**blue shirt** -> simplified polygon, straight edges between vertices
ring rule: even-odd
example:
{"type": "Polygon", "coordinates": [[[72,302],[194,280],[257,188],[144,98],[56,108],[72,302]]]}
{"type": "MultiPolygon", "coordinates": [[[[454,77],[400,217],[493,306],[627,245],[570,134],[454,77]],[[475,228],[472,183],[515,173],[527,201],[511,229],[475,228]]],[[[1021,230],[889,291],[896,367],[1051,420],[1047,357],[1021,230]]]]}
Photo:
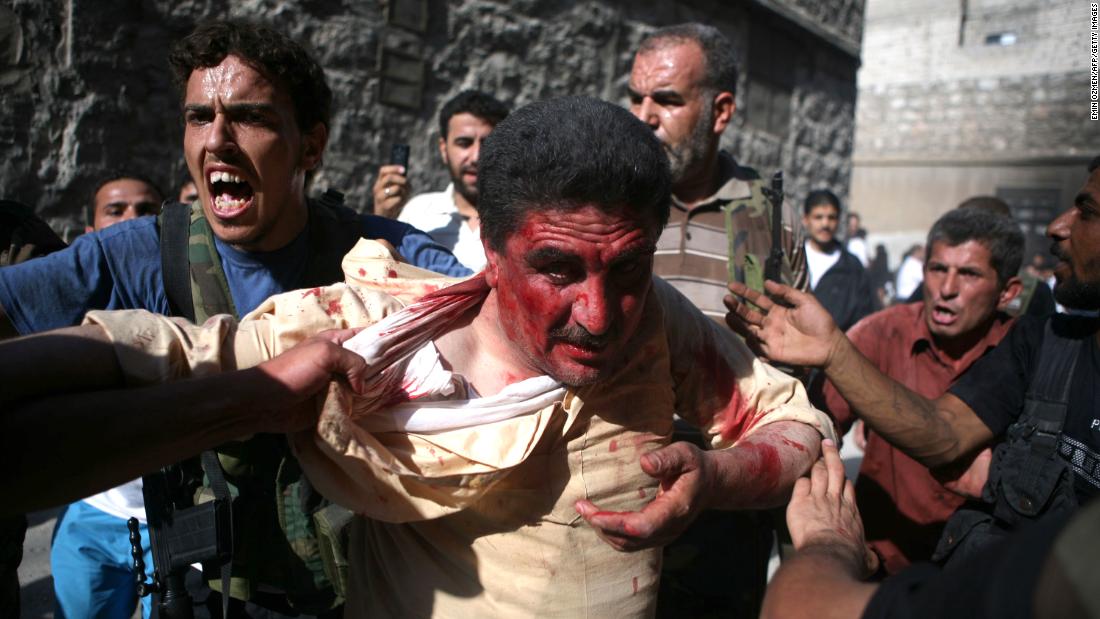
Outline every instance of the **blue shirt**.
{"type": "MultiPolygon", "coordinates": [[[[82,235],[69,248],[17,265],[0,268],[0,302],[20,335],[78,324],[87,311],[95,309],[143,309],[162,314],[171,313],[163,285],[158,227],[155,217],[148,216],[119,223],[98,232],[82,235]]],[[[242,316],[256,307],[269,296],[295,288],[303,275],[309,250],[307,229],[280,250],[260,253],[243,252],[216,241],[222,264],[238,314],[242,316]]],[[[433,242],[428,235],[403,223],[371,215],[359,215],[362,238],[387,240],[413,265],[446,275],[463,276],[471,274],[446,249],[433,242]]]]}

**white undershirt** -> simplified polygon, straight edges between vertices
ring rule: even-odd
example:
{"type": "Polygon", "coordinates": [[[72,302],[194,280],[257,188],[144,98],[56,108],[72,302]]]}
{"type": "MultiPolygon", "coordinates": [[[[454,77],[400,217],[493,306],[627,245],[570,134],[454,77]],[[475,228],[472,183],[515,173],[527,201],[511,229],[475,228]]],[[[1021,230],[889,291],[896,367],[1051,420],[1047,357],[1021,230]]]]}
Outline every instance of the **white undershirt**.
{"type": "Polygon", "coordinates": [[[811,290],[815,289],[823,275],[838,262],[841,252],[839,247],[828,253],[821,252],[815,248],[811,240],[805,241],[805,251],[809,273],[811,290]]]}

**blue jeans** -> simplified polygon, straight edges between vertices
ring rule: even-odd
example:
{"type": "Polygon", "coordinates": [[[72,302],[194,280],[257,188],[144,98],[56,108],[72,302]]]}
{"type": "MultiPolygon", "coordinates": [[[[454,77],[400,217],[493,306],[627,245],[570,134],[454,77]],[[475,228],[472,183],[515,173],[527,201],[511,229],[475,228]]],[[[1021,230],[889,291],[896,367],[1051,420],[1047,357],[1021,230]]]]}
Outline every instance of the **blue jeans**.
{"type": "MultiPolygon", "coordinates": [[[[83,502],[75,502],[66,507],[58,517],[52,541],[50,557],[56,600],[55,619],[82,619],[86,618],[127,619],[132,616],[137,600],[136,585],[129,540],[129,532],[125,520],[101,511],[83,502]]],[[[142,523],[140,529],[147,581],[154,571],[147,527],[142,523]]],[[[151,595],[141,599],[143,619],[149,619],[151,608],[151,595]]]]}

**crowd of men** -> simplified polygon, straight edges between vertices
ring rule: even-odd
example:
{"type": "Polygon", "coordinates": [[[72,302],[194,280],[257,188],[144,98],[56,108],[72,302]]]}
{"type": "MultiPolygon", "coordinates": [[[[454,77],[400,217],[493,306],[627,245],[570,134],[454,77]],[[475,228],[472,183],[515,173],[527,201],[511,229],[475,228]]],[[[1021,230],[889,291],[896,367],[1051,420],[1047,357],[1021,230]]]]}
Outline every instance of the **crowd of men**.
{"type": "MultiPolygon", "coordinates": [[[[640,42],[628,79],[629,108],[572,96],[510,108],[486,92],[462,91],[439,110],[439,155],[452,181],[443,191],[414,194],[403,164],[380,167],[368,215],[344,206],[335,193],[310,198],[307,182],[323,161],[333,100],[321,67],[300,45],[267,26],[222,21],[203,24],[173,47],[169,60],[181,101],[188,179],[173,200],[137,171],[115,171],[98,184],[88,206],[88,232],[66,247],[24,222],[0,273],[0,332],[25,336],[0,343],[0,451],[10,498],[1,510],[5,551],[22,544],[23,512],[71,501],[59,519],[51,553],[58,617],[129,617],[135,610],[137,579],[156,580],[162,616],[705,615],[1021,616],[1089,608],[1088,578],[1073,571],[1096,541],[1085,505],[1100,488],[1097,320],[1039,310],[1020,277],[1024,238],[1003,205],[969,201],[941,217],[927,234],[916,300],[879,310],[863,245],[838,239],[841,200],[826,188],[809,193],[800,212],[718,144],[736,112],[738,70],[732,44],[714,27],[689,23],[655,30],[640,42]],[[865,455],[857,483],[845,480],[835,446],[855,422],[865,455]],[[784,506],[793,548],[768,586],[774,508],[784,506]],[[192,513],[214,549],[182,549],[177,533],[192,513]]],[[[1051,224],[1058,303],[1079,310],[1100,309],[1100,158],[1073,204],[1051,224]]],[[[6,553],[2,612],[18,608],[17,553],[6,553]]],[[[3,202],[5,217],[31,219],[17,204],[3,202]]]]}

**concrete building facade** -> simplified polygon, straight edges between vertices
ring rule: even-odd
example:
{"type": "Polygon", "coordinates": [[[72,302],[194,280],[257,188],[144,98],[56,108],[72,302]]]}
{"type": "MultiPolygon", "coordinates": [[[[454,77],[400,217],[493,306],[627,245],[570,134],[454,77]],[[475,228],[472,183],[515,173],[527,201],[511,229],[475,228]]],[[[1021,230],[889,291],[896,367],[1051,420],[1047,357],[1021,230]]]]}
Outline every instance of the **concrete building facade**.
{"type": "Polygon", "coordinates": [[[895,267],[908,245],[921,242],[929,227],[942,214],[973,195],[996,195],[1008,201],[1029,238],[1028,254],[1047,251],[1042,231],[1055,214],[1067,207],[1086,176],[1086,164],[1100,152],[1100,122],[1090,120],[1090,3],[1061,0],[871,0],[867,3],[850,205],[871,232],[871,244],[886,243],[895,267]]]}

